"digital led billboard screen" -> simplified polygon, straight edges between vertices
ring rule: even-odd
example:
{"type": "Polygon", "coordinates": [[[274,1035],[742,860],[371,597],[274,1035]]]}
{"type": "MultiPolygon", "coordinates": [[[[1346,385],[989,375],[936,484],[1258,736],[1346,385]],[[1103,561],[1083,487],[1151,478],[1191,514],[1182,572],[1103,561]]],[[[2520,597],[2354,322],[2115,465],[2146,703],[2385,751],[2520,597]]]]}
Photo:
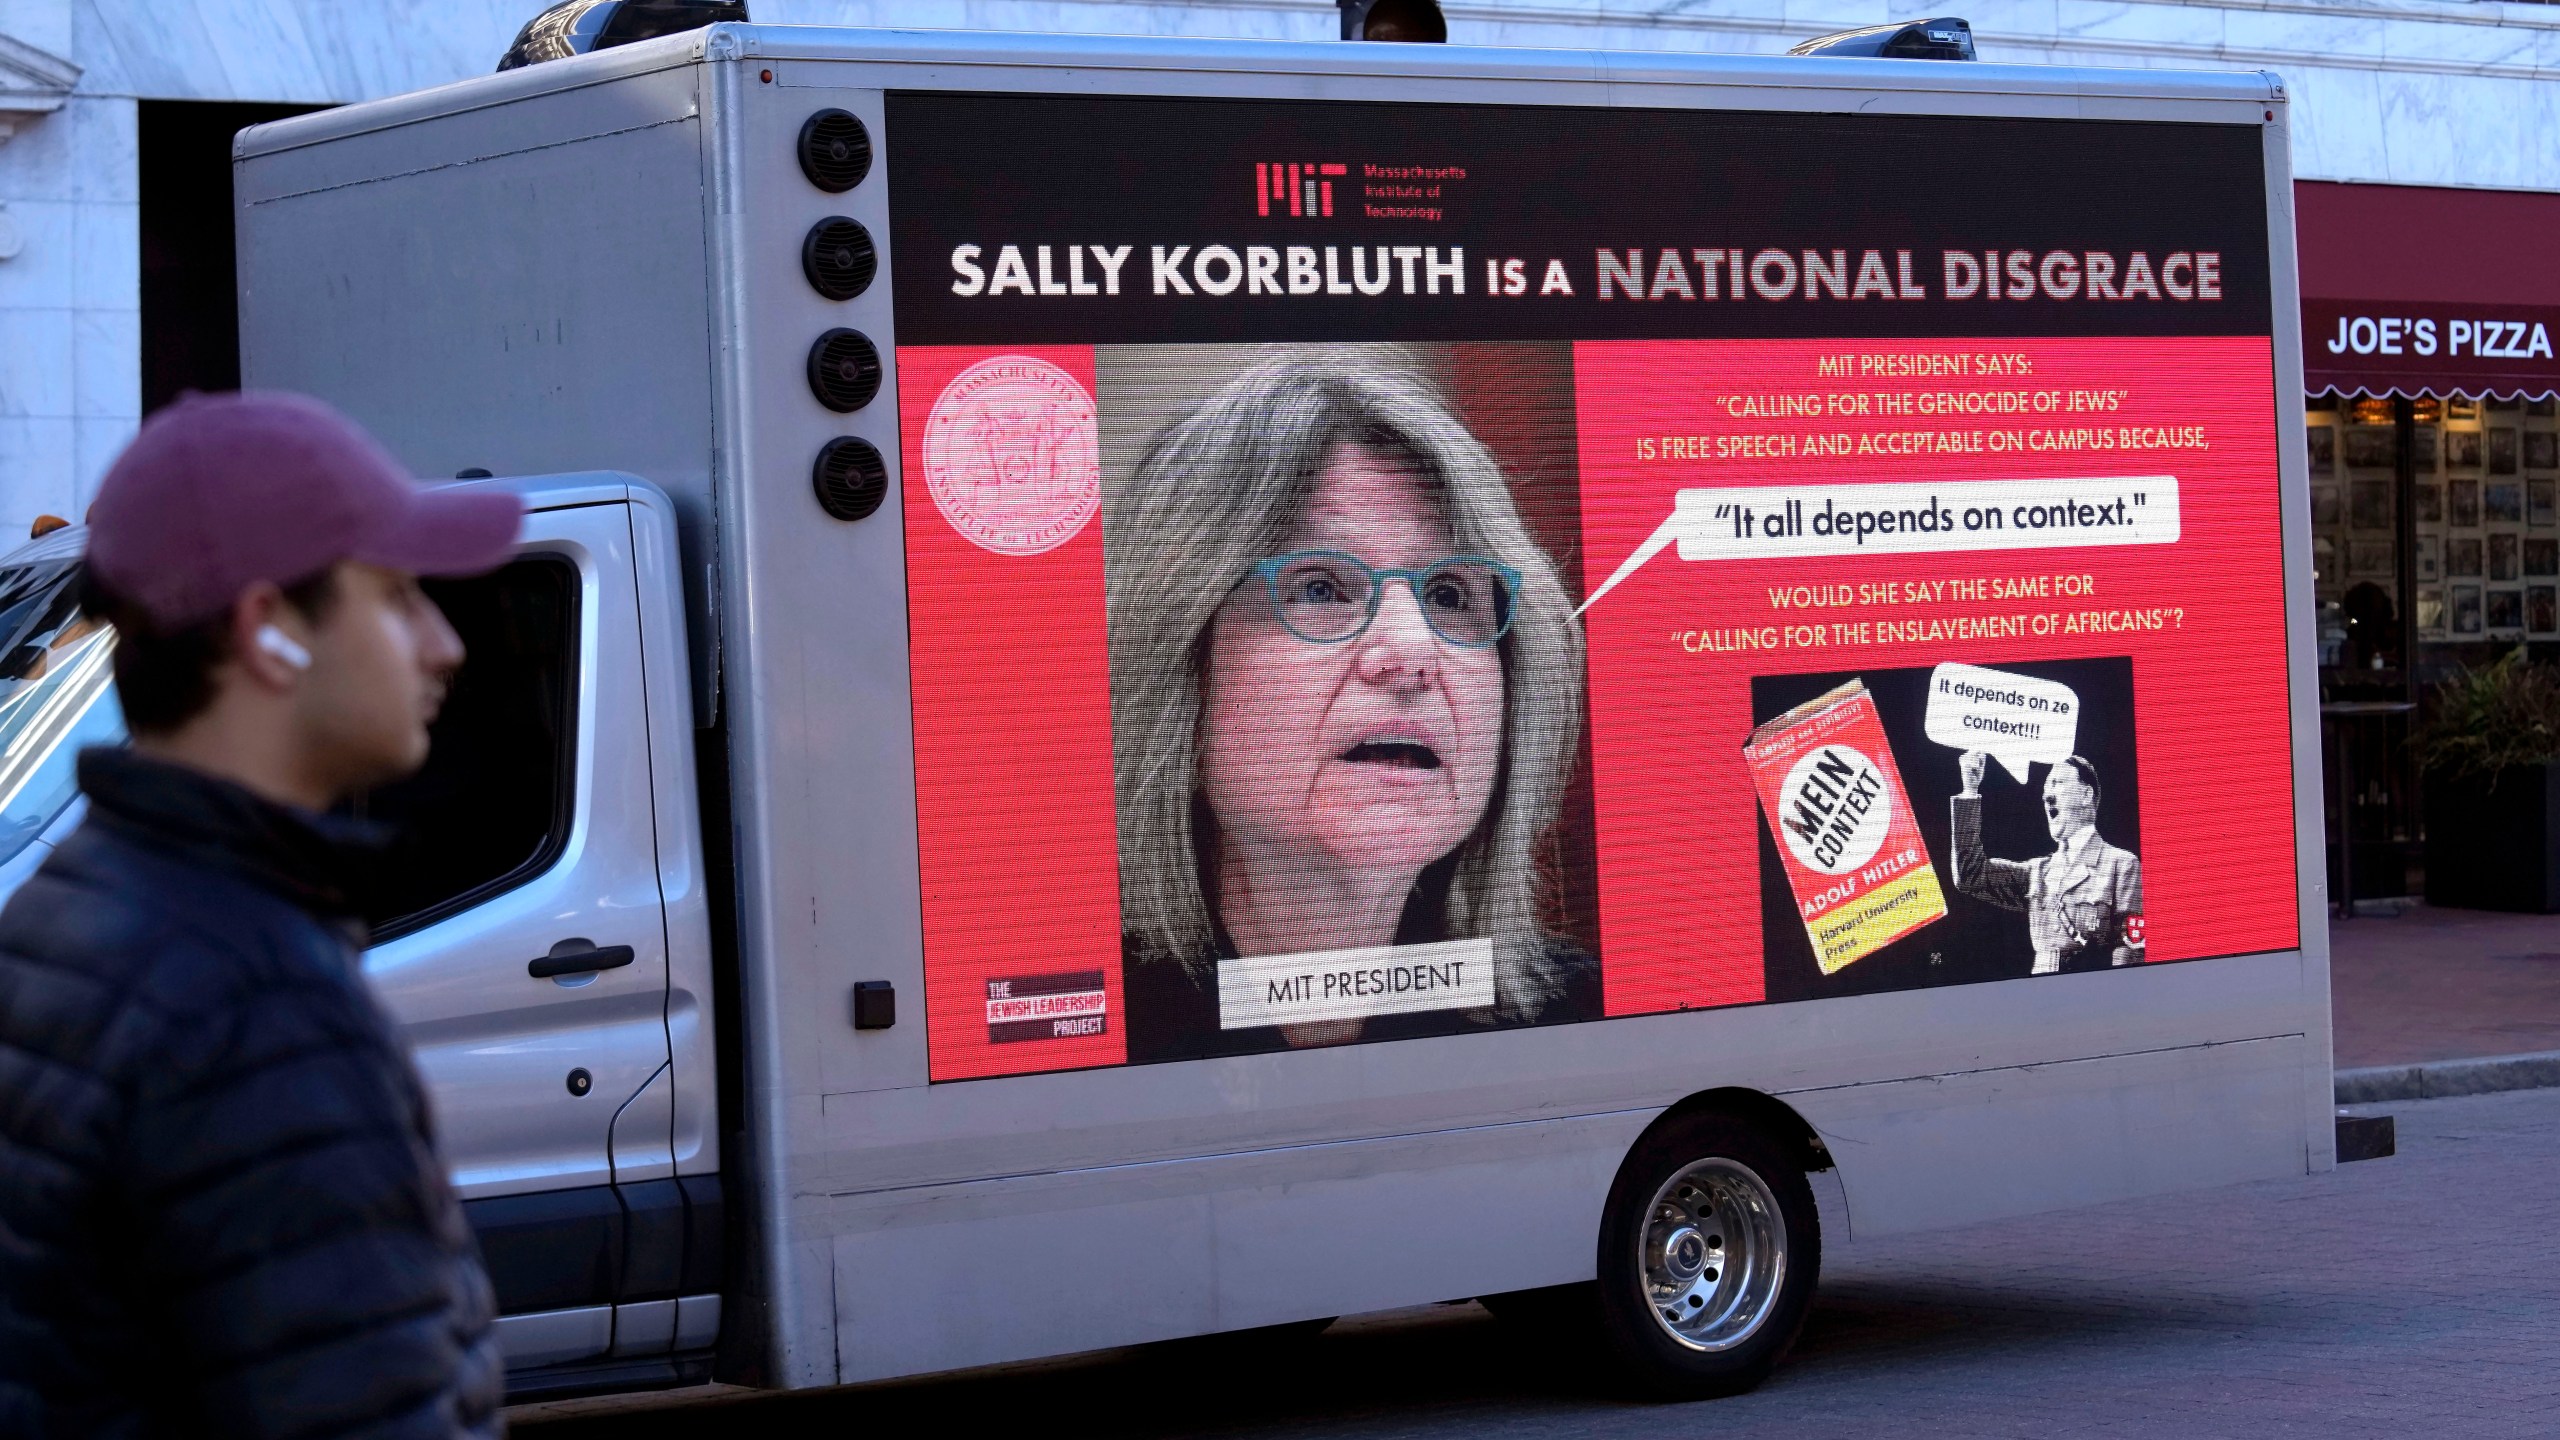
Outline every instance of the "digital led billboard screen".
{"type": "Polygon", "coordinates": [[[2249,127],[2087,121],[893,93],[887,113],[931,1073],[936,1080],[1268,1051],[2016,978],[2294,947],[2297,910],[2262,136],[2249,127]]]}

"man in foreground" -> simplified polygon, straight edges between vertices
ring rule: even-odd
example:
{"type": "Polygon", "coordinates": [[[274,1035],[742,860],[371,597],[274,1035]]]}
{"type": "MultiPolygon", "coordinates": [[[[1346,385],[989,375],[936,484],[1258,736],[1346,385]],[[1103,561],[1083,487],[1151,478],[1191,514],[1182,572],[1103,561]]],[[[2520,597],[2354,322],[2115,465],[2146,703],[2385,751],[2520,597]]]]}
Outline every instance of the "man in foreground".
{"type": "Polygon", "coordinates": [[[105,478],[90,516],[85,607],[117,627],[116,683],[133,746],[81,755],[88,819],[0,913],[0,1436],[481,1436],[498,1432],[503,1373],[491,1330],[492,1294],[437,1152],[421,1082],[358,971],[363,836],[324,812],[347,796],[416,771],[462,646],[416,577],[481,572],[506,558],[521,518],[513,496],[421,491],[350,421],[301,396],[187,397],[152,418],[105,478]]]}

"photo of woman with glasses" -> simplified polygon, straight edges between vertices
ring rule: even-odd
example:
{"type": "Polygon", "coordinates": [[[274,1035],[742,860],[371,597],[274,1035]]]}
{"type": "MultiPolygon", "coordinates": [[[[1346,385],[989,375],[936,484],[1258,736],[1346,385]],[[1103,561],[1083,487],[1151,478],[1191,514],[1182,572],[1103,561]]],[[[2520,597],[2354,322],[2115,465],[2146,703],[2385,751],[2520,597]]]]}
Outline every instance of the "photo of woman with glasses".
{"type": "Polygon", "coordinates": [[[1105,498],[1104,517],[1130,1059],[1144,1061],[1343,1043],[1598,1015],[1596,962],[1552,932],[1541,857],[1578,756],[1584,689],[1583,642],[1564,579],[1524,525],[1500,466],[1429,384],[1393,369],[1334,358],[1291,358],[1248,369],[1163,430],[1105,498]],[[1490,940],[1494,975],[1491,1006],[1221,1029],[1217,964],[1236,957],[1341,952],[1460,939],[1490,940]]]}

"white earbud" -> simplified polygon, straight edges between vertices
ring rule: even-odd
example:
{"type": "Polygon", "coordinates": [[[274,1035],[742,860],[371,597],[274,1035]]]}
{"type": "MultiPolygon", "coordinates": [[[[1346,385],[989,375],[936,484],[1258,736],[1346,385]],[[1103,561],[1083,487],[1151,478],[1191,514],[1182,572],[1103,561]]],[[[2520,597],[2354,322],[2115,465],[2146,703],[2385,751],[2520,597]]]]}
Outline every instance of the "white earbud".
{"type": "Polygon", "coordinates": [[[262,626],[256,633],[255,641],[260,649],[298,671],[307,670],[313,662],[308,650],[272,624],[262,626]]]}

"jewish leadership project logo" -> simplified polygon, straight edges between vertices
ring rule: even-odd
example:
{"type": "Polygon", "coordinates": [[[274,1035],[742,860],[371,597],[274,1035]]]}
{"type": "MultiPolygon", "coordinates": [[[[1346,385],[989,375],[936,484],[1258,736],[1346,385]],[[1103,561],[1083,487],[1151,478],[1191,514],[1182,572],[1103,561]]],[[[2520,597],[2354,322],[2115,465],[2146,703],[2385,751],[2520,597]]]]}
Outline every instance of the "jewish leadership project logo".
{"type": "Polygon", "coordinates": [[[992,978],[986,982],[986,1017],[989,1041],[997,1044],[1105,1034],[1108,1028],[1108,1003],[1103,974],[1099,969],[992,978]]]}
{"type": "Polygon", "coordinates": [[[1076,537],[1100,509],[1101,481],[1095,401],[1079,381],[1064,369],[1035,357],[1006,354],[973,364],[949,382],[931,410],[922,444],[924,477],[936,505],[956,531],[983,549],[1010,557],[1045,553],[1076,537]]]}

